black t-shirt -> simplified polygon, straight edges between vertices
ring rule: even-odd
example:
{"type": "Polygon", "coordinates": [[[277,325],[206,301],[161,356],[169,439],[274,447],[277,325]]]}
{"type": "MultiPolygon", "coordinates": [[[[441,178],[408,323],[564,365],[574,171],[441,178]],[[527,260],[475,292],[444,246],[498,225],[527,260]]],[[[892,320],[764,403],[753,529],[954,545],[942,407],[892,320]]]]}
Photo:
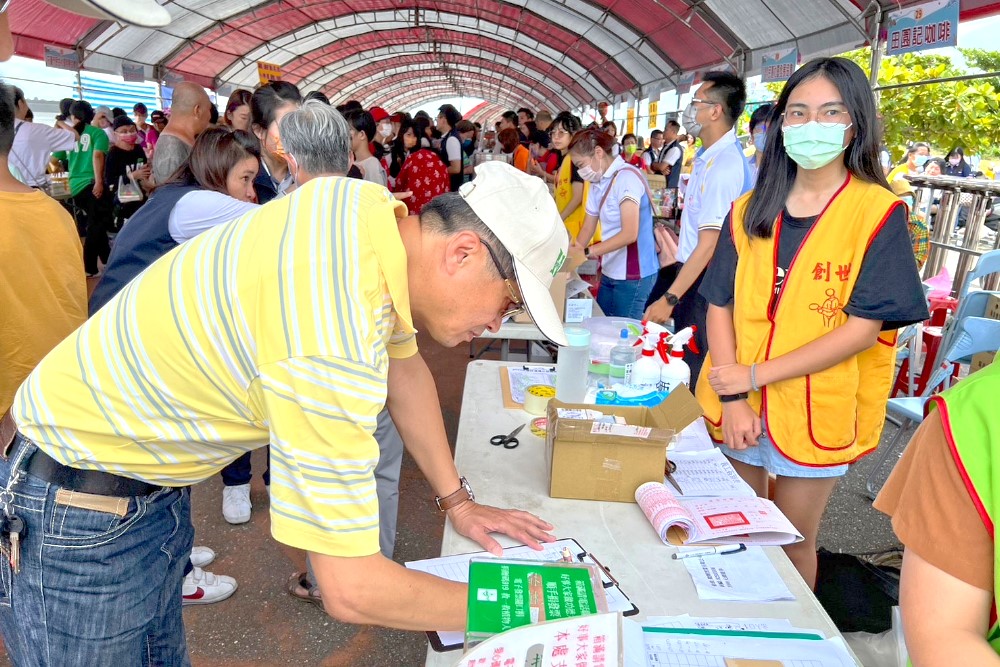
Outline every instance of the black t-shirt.
{"type": "MultiPolygon", "coordinates": [[[[904,207],[897,207],[875,237],[864,259],[853,291],[844,312],[849,315],[872,320],[882,320],[882,331],[892,330],[925,320],[929,317],[923,290],[907,228],[906,214],[904,207]]],[[[731,233],[731,218],[727,215],[721,230],[716,249],[699,291],[711,304],[722,307],[730,305],[734,299],[736,271],[738,257],[731,233]]],[[[776,295],[780,293],[789,268],[804,239],[818,217],[795,218],[785,211],[778,249],[778,267],[775,279],[776,295]]],[[[795,271],[830,271],[836,273],[837,267],[797,265],[795,271]]]]}
{"type": "Polygon", "coordinates": [[[104,184],[106,189],[116,189],[120,178],[124,181],[128,180],[126,173],[126,167],[135,167],[139,160],[146,160],[145,151],[140,146],[135,146],[130,150],[124,150],[113,144],[108,153],[105,161],[104,184]]]}

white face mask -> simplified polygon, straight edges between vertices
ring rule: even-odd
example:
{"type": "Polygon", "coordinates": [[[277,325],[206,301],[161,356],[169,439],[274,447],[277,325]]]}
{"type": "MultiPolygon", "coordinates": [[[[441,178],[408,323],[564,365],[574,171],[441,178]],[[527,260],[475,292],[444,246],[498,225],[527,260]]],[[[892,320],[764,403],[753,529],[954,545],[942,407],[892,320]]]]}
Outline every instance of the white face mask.
{"type": "Polygon", "coordinates": [[[696,138],[700,135],[702,129],[702,125],[696,121],[697,117],[698,109],[694,104],[689,104],[682,114],[682,122],[688,134],[696,138]]]}
{"type": "Polygon", "coordinates": [[[381,136],[386,138],[392,135],[392,128],[391,124],[381,124],[379,130],[381,136]]]}
{"type": "Polygon", "coordinates": [[[595,170],[591,166],[587,165],[586,166],[580,167],[578,171],[579,175],[584,181],[593,182],[600,182],[603,178],[603,173],[595,170]]]}

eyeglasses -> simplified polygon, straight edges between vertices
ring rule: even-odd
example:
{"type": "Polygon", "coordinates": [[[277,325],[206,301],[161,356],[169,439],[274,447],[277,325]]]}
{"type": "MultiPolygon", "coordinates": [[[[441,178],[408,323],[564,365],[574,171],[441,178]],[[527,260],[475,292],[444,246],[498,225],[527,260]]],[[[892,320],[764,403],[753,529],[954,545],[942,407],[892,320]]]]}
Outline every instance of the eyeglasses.
{"type": "Polygon", "coordinates": [[[840,125],[849,125],[851,121],[849,112],[844,107],[833,106],[821,108],[814,113],[805,108],[797,108],[783,112],[781,116],[785,127],[797,127],[803,125],[812,120],[816,121],[820,126],[830,128],[840,125]]]}
{"type": "Polygon", "coordinates": [[[525,310],[524,305],[514,289],[511,280],[507,275],[503,269],[490,245],[480,238],[481,242],[486,249],[495,266],[498,273],[503,279],[509,293],[511,302],[514,304],[514,308],[508,308],[503,311],[500,318],[504,320],[510,317],[523,313],[525,310]]]}
{"type": "Polygon", "coordinates": [[[694,98],[690,101],[693,103],[697,103],[711,105],[721,105],[721,103],[710,100],[704,99],[694,98]]]}

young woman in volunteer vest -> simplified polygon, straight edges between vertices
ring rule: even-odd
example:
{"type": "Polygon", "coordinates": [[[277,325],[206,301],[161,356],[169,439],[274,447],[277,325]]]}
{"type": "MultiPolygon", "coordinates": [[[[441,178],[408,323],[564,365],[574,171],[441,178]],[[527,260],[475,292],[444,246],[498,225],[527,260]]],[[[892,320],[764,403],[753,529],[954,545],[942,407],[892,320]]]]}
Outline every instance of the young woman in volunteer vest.
{"type": "Polygon", "coordinates": [[[777,475],[773,500],[803,535],[804,541],[784,549],[808,584],[815,584],[817,533],[828,499],[851,463],[874,450],[879,441],[894,370],[896,329],[929,317],[908,235],[906,208],[889,189],[878,159],[879,137],[875,102],[866,77],[858,65],[841,58],[823,58],[804,65],[789,79],[773,111],[755,189],[734,202],[701,290],[710,305],[707,319],[709,351],[696,391],[713,438],[722,445],[737,471],[762,496],[768,492],[768,472],[777,475]]]}

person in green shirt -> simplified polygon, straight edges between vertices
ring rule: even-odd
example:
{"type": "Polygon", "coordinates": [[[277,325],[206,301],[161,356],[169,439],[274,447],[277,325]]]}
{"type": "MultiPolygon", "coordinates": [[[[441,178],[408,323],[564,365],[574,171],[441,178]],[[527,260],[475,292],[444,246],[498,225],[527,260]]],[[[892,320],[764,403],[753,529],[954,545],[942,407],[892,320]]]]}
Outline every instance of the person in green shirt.
{"type": "Polygon", "coordinates": [[[106,263],[110,252],[110,246],[107,234],[109,211],[104,190],[104,179],[105,157],[109,149],[108,137],[103,130],[90,125],[95,115],[92,106],[87,101],[77,100],[70,107],[70,121],[79,136],[76,146],[68,156],[69,174],[69,187],[79,227],[85,230],[84,263],[88,278],[98,275],[98,259],[106,263]]]}

